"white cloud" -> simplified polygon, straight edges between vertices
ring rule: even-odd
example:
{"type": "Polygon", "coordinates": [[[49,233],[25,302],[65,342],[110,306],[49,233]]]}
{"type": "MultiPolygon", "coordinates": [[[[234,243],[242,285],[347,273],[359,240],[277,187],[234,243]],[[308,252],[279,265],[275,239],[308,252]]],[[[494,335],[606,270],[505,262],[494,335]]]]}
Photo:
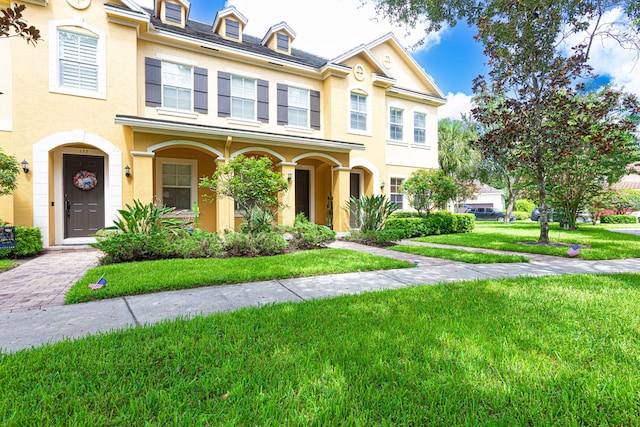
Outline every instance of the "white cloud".
{"type": "Polygon", "coordinates": [[[472,106],[472,96],[459,92],[454,94],[450,92],[446,95],[447,103],[443,106],[438,108],[438,118],[441,119],[446,118],[457,119],[461,119],[463,114],[469,117],[472,106]]]}
{"type": "MultiPolygon", "coordinates": [[[[635,50],[622,48],[619,43],[611,38],[596,38],[591,48],[590,54],[589,63],[593,68],[595,74],[608,76],[612,79],[611,83],[616,87],[640,96],[640,62],[638,62],[638,54],[635,50]]],[[[621,8],[616,8],[605,13],[601,20],[604,25],[611,23],[621,24],[624,25],[629,23],[621,8]]],[[[574,35],[567,40],[565,44],[565,50],[570,46],[574,46],[585,40],[585,33],[574,35]]]]}

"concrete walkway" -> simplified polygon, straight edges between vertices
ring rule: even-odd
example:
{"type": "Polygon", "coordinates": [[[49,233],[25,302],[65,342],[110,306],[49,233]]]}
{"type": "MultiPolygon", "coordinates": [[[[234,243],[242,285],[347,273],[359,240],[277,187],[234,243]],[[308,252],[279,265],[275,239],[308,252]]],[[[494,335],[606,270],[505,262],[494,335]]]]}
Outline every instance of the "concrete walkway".
{"type": "Polygon", "coordinates": [[[96,251],[72,251],[52,252],[28,262],[13,270],[0,274],[0,307],[6,307],[0,310],[0,350],[13,351],[116,329],[148,325],[165,320],[233,310],[243,307],[294,301],[300,301],[373,291],[464,280],[512,277],[591,273],[640,272],[640,259],[597,261],[549,257],[533,259],[531,263],[497,264],[474,265],[408,254],[346,242],[335,242],[332,246],[352,249],[405,260],[417,264],[418,268],[342,274],[218,286],[134,296],[66,306],[62,305],[62,295],[86,270],[95,264],[100,253],[96,251]],[[50,293],[42,291],[40,284],[44,280],[50,280],[49,286],[53,288],[50,293]],[[28,301],[25,296],[32,292],[36,295],[45,295],[28,301]]]}

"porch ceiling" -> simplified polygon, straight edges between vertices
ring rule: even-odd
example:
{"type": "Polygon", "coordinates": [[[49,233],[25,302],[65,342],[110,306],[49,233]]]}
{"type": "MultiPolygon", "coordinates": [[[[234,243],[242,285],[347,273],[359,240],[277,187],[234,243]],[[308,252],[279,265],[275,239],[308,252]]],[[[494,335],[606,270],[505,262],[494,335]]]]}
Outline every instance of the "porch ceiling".
{"type": "Polygon", "coordinates": [[[186,137],[191,137],[209,139],[224,139],[231,136],[235,142],[258,143],[263,145],[296,147],[301,148],[321,149],[334,152],[349,152],[353,150],[365,151],[365,144],[343,141],[331,140],[258,131],[189,123],[124,115],[116,115],[115,124],[130,126],[134,132],[139,132],[186,137]]]}

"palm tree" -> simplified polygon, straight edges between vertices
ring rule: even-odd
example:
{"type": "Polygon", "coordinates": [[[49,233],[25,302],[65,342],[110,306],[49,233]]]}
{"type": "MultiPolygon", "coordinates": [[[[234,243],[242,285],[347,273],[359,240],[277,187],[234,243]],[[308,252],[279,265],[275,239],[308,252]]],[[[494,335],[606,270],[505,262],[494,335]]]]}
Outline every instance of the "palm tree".
{"type": "Polygon", "coordinates": [[[471,147],[470,142],[476,140],[478,136],[470,124],[461,120],[443,119],[438,122],[438,157],[441,168],[446,175],[459,179],[466,180],[474,178],[475,173],[482,160],[480,152],[475,150],[471,147]]]}

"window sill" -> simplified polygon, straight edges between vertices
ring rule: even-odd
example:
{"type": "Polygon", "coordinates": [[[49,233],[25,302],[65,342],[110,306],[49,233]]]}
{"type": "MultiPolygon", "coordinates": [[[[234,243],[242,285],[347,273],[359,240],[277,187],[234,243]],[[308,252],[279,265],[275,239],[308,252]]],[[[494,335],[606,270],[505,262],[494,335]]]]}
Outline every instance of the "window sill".
{"type": "Polygon", "coordinates": [[[372,133],[369,131],[365,131],[352,129],[348,129],[348,133],[351,134],[359,135],[364,136],[372,136],[372,133]]]}
{"type": "Polygon", "coordinates": [[[304,127],[289,125],[285,125],[284,127],[287,131],[300,133],[313,134],[314,130],[312,128],[308,127],[304,127]]]}
{"type": "Polygon", "coordinates": [[[403,141],[391,140],[387,140],[387,144],[392,145],[402,146],[407,147],[409,146],[409,144],[403,141]]]}
{"type": "Polygon", "coordinates": [[[196,113],[183,110],[177,110],[159,107],[157,109],[157,113],[160,115],[166,115],[185,118],[189,118],[196,119],[198,118],[198,114],[196,113]]]}
{"type": "Polygon", "coordinates": [[[97,99],[106,100],[106,94],[102,91],[95,91],[87,90],[76,88],[71,88],[60,86],[50,87],[50,92],[60,94],[77,96],[81,97],[97,99]]]}
{"type": "Polygon", "coordinates": [[[412,143],[410,148],[414,148],[426,150],[431,150],[431,146],[424,143],[412,143]]]}
{"type": "Polygon", "coordinates": [[[261,127],[261,122],[253,120],[241,119],[237,118],[227,117],[227,122],[228,124],[239,125],[243,125],[255,127],[261,127]]]}

